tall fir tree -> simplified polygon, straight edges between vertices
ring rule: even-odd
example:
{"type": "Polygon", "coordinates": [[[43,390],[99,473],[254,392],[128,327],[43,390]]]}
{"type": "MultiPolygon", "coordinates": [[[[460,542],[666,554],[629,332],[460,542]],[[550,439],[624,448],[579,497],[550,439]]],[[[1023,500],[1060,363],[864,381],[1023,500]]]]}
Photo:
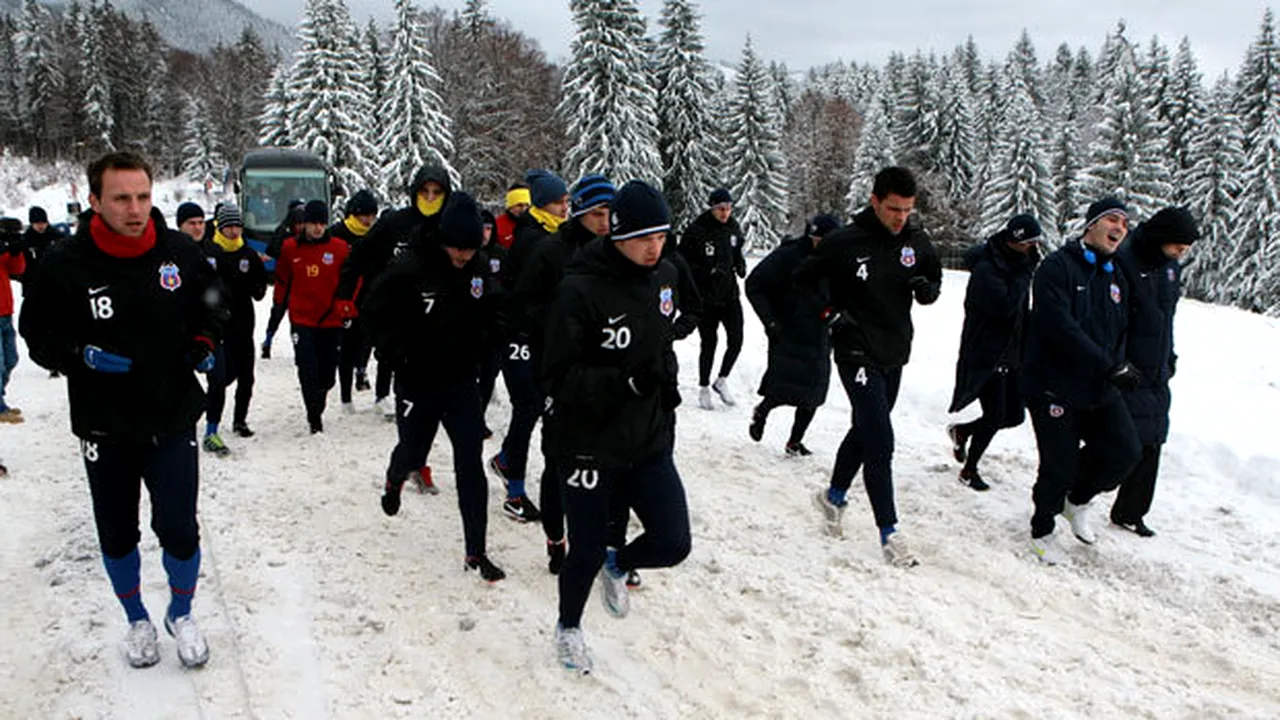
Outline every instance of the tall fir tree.
{"type": "Polygon", "coordinates": [[[1166,91],[1166,157],[1170,166],[1172,191],[1170,199],[1174,204],[1185,206],[1194,200],[1191,178],[1194,168],[1192,145],[1196,133],[1206,122],[1207,107],[1205,103],[1203,82],[1188,38],[1183,37],[1173,61],[1166,91]]]}
{"type": "Polygon", "coordinates": [[[865,111],[862,129],[857,148],[848,192],[846,196],[846,214],[852,216],[868,204],[875,175],[882,169],[895,164],[893,133],[885,95],[886,90],[882,84],[875,92],[865,111]]]}
{"type": "Polygon", "coordinates": [[[571,56],[563,75],[563,97],[558,110],[566,123],[570,146],[564,161],[564,169],[570,178],[592,172],[602,172],[619,183],[638,178],[661,186],[664,174],[659,145],[657,98],[645,50],[645,23],[634,0],[572,0],[570,5],[577,32],[571,46],[571,56]]]}
{"type": "Polygon", "coordinates": [[[937,128],[937,132],[932,150],[932,170],[944,180],[948,194],[958,200],[970,197],[977,172],[975,149],[974,118],[973,103],[966,78],[966,70],[962,63],[951,62],[939,73],[937,94],[940,99],[937,128]]]}
{"type": "Polygon", "coordinates": [[[200,183],[220,181],[226,165],[222,152],[209,108],[204,99],[198,94],[187,94],[185,105],[181,170],[190,181],[200,183]]]}
{"type": "Polygon", "coordinates": [[[264,100],[262,111],[258,117],[258,132],[257,141],[259,145],[288,147],[292,145],[291,139],[289,111],[294,105],[289,93],[290,81],[288,64],[280,62],[272,74],[264,100]]]}
{"type": "Polygon", "coordinates": [[[1230,262],[1239,243],[1238,202],[1242,189],[1242,178],[1246,165],[1244,134],[1233,104],[1234,86],[1225,74],[1215,86],[1211,102],[1203,123],[1193,131],[1188,155],[1190,168],[1186,181],[1190,208],[1199,224],[1204,240],[1196,245],[1196,261],[1188,266],[1186,274],[1186,288],[1189,296],[1212,302],[1234,303],[1238,298],[1227,283],[1230,262]]]}
{"type": "MultiPolygon", "coordinates": [[[[1040,125],[1033,95],[1016,65],[1011,64],[1009,76],[1006,80],[1010,100],[1005,111],[994,156],[997,171],[983,189],[980,233],[986,235],[994,233],[1014,215],[1028,213],[1043,221],[1054,217],[1053,189],[1049,167],[1043,152],[1040,125]]],[[[1053,233],[1053,225],[1041,222],[1047,232],[1053,233]]]]}
{"type": "Polygon", "coordinates": [[[0,15],[0,145],[15,144],[22,132],[22,123],[20,98],[22,93],[20,66],[14,40],[17,33],[17,26],[6,12],[0,15]]]}
{"type": "Polygon", "coordinates": [[[26,0],[18,20],[18,32],[14,40],[17,64],[16,68],[20,78],[19,96],[13,98],[20,110],[21,120],[32,150],[37,157],[50,158],[56,153],[57,131],[61,123],[62,73],[54,42],[53,18],[49,10],[35,0],[26,0]]]}
{"type": "Polygon", "coordinates": [[[374,137],[380,137],[384,129],[385,119],[377,110],[382,107],[386,94],[389,80],[387,66],[387,57],[383,47],[381,32],[375,19],[371,17],[368,22],[363,33],[362,44],[368,63],[365,69],[365,81],[368,93],[369,106],[374,109],[373,126],[374,137]]]}
{"type": "Polygon", "coordinates": [[[734,159],[729,174],[733,181],[732,193],[739,209],[738,222],[743,230],[745,248],[768,249],[776,246],[787,223],[788,195],[788,180],[780,143],[781,120],[776,115],[777,104],[772,101],[774,90],[769,72],[757,55],[748,36],[734,84],[735,92],[730,111],[727,140],[729,157],[734,159]]]}
{"type": "Polygon", "coordinates": [[[1276,65],[1279,60],[1273,12],[1268,8],[1264,13],[1258,34],[1247,50],[1244,62],[1237,77],[1235,112],[1239,118],[1245,135],[1246,151],[1250,151],[1255,141],[1260,137],[1259,129],[1275,92],[1271,79],[1276,72],[1276,65]]]}
{"type": "Polygon", "coordinates": [[[315,153],[335,170],[348,194],[366,187],[378,187],[379,177],[370,127],[371,112],[360,84],[361,71],[352,52],[349,15],[343,0],[309,0],[298,33],[299,47],[290,73],[292,106],[289,111],[291,140],[294,146],[315,153]]]}
{"type": "Polygon", "coordinates": [[[719,184],[719,163],[718,140],[714,132],[712,102],[715,90],[710,78],[712,69],[703,56],[704,44],[699,25],[699,17],[692,0],[666,0],[660,21],[663,31],[659,41],[655,75],[657,80],[660,147],[664,170],[664,194],[670,204],[675,228],[683,228],[700,214],[709,192],[719,184]]]}
{"type": "Polygon", "coordinates": [[[408,0],[396,0],[396,21],[392,36],[392,52],[389,64],[390,82],[381,112],[385,126],[379,145],[384,162],[380,176],[390,196],[398,189],[407,187],[413,176],[422,165],[430,164],[442,166],[448,171],[455,186],[461,185],[461,179],[450,161],[454,151],[451,123],[437,89],[440,85],[440,78],[434,68],[419,10],[408,0]]]}
{"type": "Polygon", "coordinates": [[[925,167],[929,161],[929,155],[937,140],[939,116],[938,99],[935,95],[931,80],[937,72],[936,58],[924,56],[922,52],[916,52],[906,63],[903,73],[903,82],[897,86],[892,107],[894,111],[893,128],[895,132],[895,154],[902,163],[920,168],[925,167]]]}
{"type": "Polygon", "coordinates": [[[1033,42],[1028,31],[1024,28],[1015,46],[1011,51],[1006,62],[1006,71],[1016,83],[1024,87],[1038,116],[1044,113],[1046,101],[1043,85],[1043,75],[1033,42]]]}
{"type": "Polygon", "coordinates": [[[84,123],[80,140],[91,154],[115,150],[113,138],[114,120],[108,76],[104,69],[105,58],[102,27],[100,23],[101,13],[92,7],[79,15],[80,26],[78,32],[80,42],[79,57],[80,76],[82,80],[84,123]]]}

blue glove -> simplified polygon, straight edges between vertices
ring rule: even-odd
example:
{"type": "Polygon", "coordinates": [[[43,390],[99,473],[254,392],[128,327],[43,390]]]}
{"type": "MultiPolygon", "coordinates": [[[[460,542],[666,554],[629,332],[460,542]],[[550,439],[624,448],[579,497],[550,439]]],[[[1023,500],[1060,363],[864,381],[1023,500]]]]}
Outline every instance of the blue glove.
{"type": "Polygon", "coordinates": [[[84,348],[83,357],[85,363],[89,368],[99,372],[111,374],[123,374],[130,371],[132,363],[130,359],[104,350],[95,346],[89,345],[84,348]]]}
{"type": "Polygon", "coordinates": [[[187,358],[190,367],[201,373],[209,373],[215,366],[215,356],[212,350],[213,342],[203,337],[197,337],[192,342],[187,353],[187,358]]]}
{"type": "Polygon", "coordinates": [[[202,373],[209,373],[215,368],[215,356],[211,354],[208,354],[194,366],[196,371],[202,373]]]}

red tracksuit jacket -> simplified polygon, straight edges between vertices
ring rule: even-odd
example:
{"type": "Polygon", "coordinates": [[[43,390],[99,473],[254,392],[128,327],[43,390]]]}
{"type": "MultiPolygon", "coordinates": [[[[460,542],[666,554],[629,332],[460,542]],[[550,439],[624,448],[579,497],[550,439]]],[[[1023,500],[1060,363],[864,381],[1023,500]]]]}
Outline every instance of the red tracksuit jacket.
{"type": "Polygon", "coordinates": [[[341,269],[349,254],[349,247],[346,242],[327,233],[317,241],[300,241],[294,237],[284,240],[276,267],[275,302],[288,301],[290,324],[306,327],[331,328],[341,327],[344,321],[354,315],[349,301],[335,300],[341,269]]]}

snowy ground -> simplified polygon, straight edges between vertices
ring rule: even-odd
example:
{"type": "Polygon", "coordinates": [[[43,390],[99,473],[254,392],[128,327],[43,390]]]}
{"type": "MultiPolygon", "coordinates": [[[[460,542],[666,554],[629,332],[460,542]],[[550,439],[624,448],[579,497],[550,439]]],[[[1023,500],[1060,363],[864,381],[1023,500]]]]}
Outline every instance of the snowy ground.
{"type": "MultiPolygon", "coordinates": [[[[679,345],[686,405],[679,410],[678,459],[690,500],[695,550],[681,568],[646,572],[628,620],[614,621],[593,597],[583,624],[598,661],[596,675],[579,679],[561,670],[554,659],[555,580],[547,574],[540,528],[510,523],[500,515],[497,482],[491,484],[489,549],[509,579],[492,587],[461,571],[461,531],[447,449],[439,446],[431,461],[444,492],[436,498],[408,493],[400,517],[384,518],[377,501],[394,428],[370,413],[368,392],[357,399],[364,412],[350,417],[330,409],[323,437],[308,437],[287,346],[259,366],[252,441],[234,441],[230,459],[204,459],[201,517],[205,563],[195,609],[210,638],[213,658],[203,671],[183,672],[166,637],[159,667],[129,670],[116,647],[125,627],[99,561],[82,463],[68,429],[63,386],[24,358],[8,396],[27,413],[25,425],[0,429],[0,447],[11,474],[0,482],[0,575],[7,583],[0,614],[0,717],[9,718],[724,717],[1280,717],[1280,454],[1273,429],[1280,401],[1280,322],[1186,301],[1180,308],[1173,430],[1151,522],[1161,535],[1149,541],[1107,527],[1091,549],[1062,534],[1072,562],[1068,567],[1042,568],[1025,553],[1035,455],[1029,425],[999,436],[983,466],[993,489],[980,495],[957,484],[945,433],[965,277],[949,273],[938,305],[916,310],[917,342],[896,410],[899,514],[925,564],[907,572],[882,562],[866,497],[854,492],[843,542],[823,537],[809,495],[825,483],[849,410],[836,382],[807,439],[816,457],[789,461],[781,453],[791,411],[776,411],[762,445],[745,437],[752,392],[764,366],[763,333],[752,317],[735,383],[741,403],[711,413],[693,407],[697,339],[679,345]]],[[[144,591],[153,613],[163,612],[166,590],[155,541],[144,531],[144,591]]],[[[489,414],[494,429],[504,428],[508,408],[500,394],[489,414]]]]}

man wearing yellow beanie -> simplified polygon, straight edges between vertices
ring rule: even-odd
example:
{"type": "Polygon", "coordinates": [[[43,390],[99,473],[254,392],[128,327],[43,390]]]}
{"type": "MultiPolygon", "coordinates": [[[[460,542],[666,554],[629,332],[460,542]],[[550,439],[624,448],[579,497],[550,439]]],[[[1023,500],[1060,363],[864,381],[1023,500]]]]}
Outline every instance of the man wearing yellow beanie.
{"type": "Polygon", "coordinates": [[[518,219],[529,210],[531,204],[530,189],[523,183],[515,183],[509,187],[505,200],[506,211],[496,219],[495,231],[497,244],[508,250],[513,242],[518,219]]]}

